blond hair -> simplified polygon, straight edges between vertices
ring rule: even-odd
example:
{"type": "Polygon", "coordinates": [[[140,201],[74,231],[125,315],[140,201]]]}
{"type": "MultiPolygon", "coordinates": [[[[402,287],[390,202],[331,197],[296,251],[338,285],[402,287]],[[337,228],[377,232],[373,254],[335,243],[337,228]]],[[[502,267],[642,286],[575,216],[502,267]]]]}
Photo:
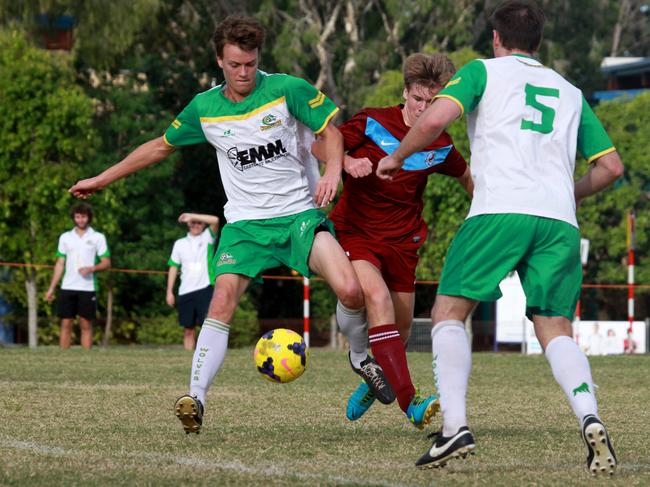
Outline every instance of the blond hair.
{"type": "Polygon", "coordinates": [[[455,73],[456,69],[453,63],[446,55],[438,53],[432,54],[416,53],[407,57],[404,63],[403,72],[404,84],[407,89],[416,83],[429,88],[436,86],[444,86],[455,73]]]}

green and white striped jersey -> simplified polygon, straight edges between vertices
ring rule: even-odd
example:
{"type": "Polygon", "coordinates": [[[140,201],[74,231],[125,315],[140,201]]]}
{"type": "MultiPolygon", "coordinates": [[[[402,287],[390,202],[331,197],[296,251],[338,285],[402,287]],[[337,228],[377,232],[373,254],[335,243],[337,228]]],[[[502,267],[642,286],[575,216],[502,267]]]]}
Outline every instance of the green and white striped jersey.
{"type": "Polygon", "coordinates": [[[471,170],[475,185],[474,194],[468,218],[480,214],[511,213],[528,214],[562,220],[576,227],[573,173],[577,150],[590,162],[615,150],[608,135],[579,90],[554,71],[528,56],[512,55],[492,59],[472,61],[459,70],[437,97],[449,98],[457,103],[463,112],[468,112],[467,125],[471,151],[471,170]]]}
{"type": "Polygon", "coordinates": [[[338,110],[332,101],[305,80],[284,74],[267,74],[258,70],[255,89],[245,99],[236,103],[224,97],[225,83],[196,95],[165,132],[164,139],[169,145],[180,146],[208,142],[216,148],[220,174],[228,200],[223,212],[228,222],[243,220],[264,219],[292,215],[314,207],[307,174],[311,163],[310,147],[314,134],[320,133],[338,110]]]}

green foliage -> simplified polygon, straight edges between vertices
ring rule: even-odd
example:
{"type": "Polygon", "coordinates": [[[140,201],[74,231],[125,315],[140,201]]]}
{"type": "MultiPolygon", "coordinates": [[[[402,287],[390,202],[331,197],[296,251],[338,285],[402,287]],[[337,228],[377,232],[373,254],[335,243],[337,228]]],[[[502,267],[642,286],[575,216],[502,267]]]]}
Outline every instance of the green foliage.
{"type": "Polygon", "coordinates": [[[141,319],[137,331],[137,339],[138,343],[150,345],[175,345],[183,343],[183,328],[179,325],[178,320],[175,314],[170,314],[165,316],[159,316],[141,319]]]}
{"type": "MultiPolygon", "coordinates": [[[[74,73],[68,55],[50,53],[33,47],[21,31],[13,30],[0,30],[0,87],[2,116],[0,120],[0,178],[2,185],[0,192],[0,242],[1,256],[4,260],[32,263],[52,262],[59,234],[71,225],[66,214],[73,200],[65,191],[66,184],[76,178],[80,164],[88,157],[96,143],[96,135],[92,128],[93,103],[75,83],[74,73]]],[[[27,270],[23,273],[13,273],[11,281],[2,287],[7,294],[24,305],[27,301],[22,283],[24,278],[31,280],[38,278],[40,285],[47,283],[48,274],[27,270]]]]}
{"type": "Polygon", "coordinates": [[[255,344],[259,336],[259,325],[257,311],[252,303],[248,294],[244,294],[237,308],[231,325],[228,344],[229,348],[239,348],[255,344]]]}
{"type": "Polygon", "coordinates": [[[378,80],[377,84],[367,89],[363,101],[363,107],[383,107],[397,104],[403,101],[403,94],[404,86],[402,72],[398,70],[390,70],[383,73],[378,80]]]}
{"type": "MultiPolygon", "coordinates": [[[[627,252],[626,235],[627,215],[633,208],[636,212],[636,281],[646,283],[650,281],[650,262],[647,254],[650,223],[650,156],[645,147],[645,141],[650,140],[650,92],[631,99],[619,99],[599,105],[595,111],[607,130],[625,165],[625,176],[613,187],[585,200],[579,209],[578,216],[583,236],[590,239],[590,259],[587,266],[587,279],[600,282],[625,283],[627,278],[626,256],[627,252]]],[[[587,170],[584,162],[578,168],[581,174],[587,170]]]]}
{"type": "Polygon", "coordinates": [[[133,44],[138,33],[147,28],[151,18],[159,8],[160,0],[114,0],[108,1],[90,0],[86,1],[66,0],[45,0],[22,2],[17,2],[10,0],[0,0],[0,24],[18,20],[38,38],[52,32],[53,26],[37,24],[36,15],[47,14],[51,23],[60,15],[70,15],[74,17],[75,23],[74,33],[75,41],[73,52],[78,63],[85,67],[102,68],[114,68],[133,44]]]}

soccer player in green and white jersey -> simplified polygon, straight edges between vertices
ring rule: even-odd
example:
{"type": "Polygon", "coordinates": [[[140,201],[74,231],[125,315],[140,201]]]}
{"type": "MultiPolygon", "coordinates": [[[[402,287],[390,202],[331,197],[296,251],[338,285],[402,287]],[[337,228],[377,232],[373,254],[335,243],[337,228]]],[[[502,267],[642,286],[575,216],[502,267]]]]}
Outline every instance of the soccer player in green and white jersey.
{"type": "Polygon", "coordinates": [[[623,166],[612,142],[578,89],[532,57],[540,45],[545,19],[543,11],[532,1],[510,0],[501,3],[492,14],[494,59],[472,61],[456,73],[411,130],[394,153],[380,161],[377,173],[388,180],[410,154],[422,148],[439,135],[443,128],[466,111],[471,150],[471,168],[475,189],[469,214],[448,250],[432,315],[432,347],[434,367],[443,416],[442,429],[428,451],[415,463],[420,466],[439,467],[454,457],[464,457],[476,448],[467,424],[465,400],[471,364],[471,350],[463,323],[478,301],[492,301],[500,298],[499,284],[509,271],[518,271],[527,299],[527,315],[533,320],[536,333],[555,378],[564,391],[578,419],[588,451],[588,470],[595,474],[614,474],[617,461],[606,430],[599,418],[589,363],[572,338],[571,323],[580,291],[582,277],[579,250],[579,232],[575,216],[576,202],[609,186],[622,174],[623,166]],[[573,177],[577,150],[592,164],[587,174],[575,183],[573,177]]]}
{"type": "Polygon", "coordinates": [[[78,182],[70,190],[75,196],[84,198],[114,181],[163,159],[180,146],[208,142],[216,148],[220,173],[228,199],[224,212],[227,220],[216,255],[215,291],[198,339],[192,365],[189,394],[177,399],[175,410],[186,432],[199,432],[202,425],[206,393],[225,357],[231,320],[240,298],[250,282],[259,279],[264,270],[283,264],[307,276],[317,272],[327,281],[345,306],[358,311],[363,305],[363,296],[355,273],[347,257],[331,233],[333,226],[318,207],[326,205],[333,199],[339,183],[343,157],[343,141],[339,130],[330,122],[338,109],[325,95],[304,80],[283,74],[267,74],[258,70],[259,51],[264,41],[264,30],[255,19],[232,15],[218,25],[213,37],[218,63],[224,72],[225,83],[195,96],[162,136],[138,147],[122,161],[95,177],[78,182]],[[318,134],[326,145],[327,168],[311,193],[306,162],[314,133],[318,134]]]}

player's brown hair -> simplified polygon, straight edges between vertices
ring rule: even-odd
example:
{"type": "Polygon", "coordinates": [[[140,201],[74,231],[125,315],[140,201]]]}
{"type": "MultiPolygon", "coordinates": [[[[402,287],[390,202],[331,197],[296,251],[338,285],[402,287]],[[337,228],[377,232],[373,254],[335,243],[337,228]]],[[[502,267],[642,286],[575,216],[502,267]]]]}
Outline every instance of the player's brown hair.
{"type": "Polygon", "coordinates": [[[408,89],[411,85],[416,83],[429,88],[437,86],[444,86],[454,74],[456,71],[455,66],[449,58],[443,54],[438,53],[434,54],[415,53],[407,57],[403,66],[403,75],[405,87],[408,89]]]}
{"type": "Polygon", "coordinates": [[[76,204],[71,208],[70,212],[70,216],[74,223],[74,214],[82,214],[88,216],[88,224],[92,223],[93,215],[93,211],[90,205],[86,203],[81,202],[76,204]]]}
{"type": "Polygon", "coordinates": [[[490,16],[490,23],[500,36],[503,47],[510,49],[517,49],[531,53],[537,51],[541,43],[544,26],[546,19],[544,12],[534,0],[506,0],[499,4],[490,16]]]}
{"type": "Polygon", "coordinates": [[[222,21],[217,27],[213,35],[212,40],[216,53],[219,58],[223,58],[223,51],[225,44],[233,44],[245,51],[251,51],[262,46],[265,38],[265,30],[257,20],[253,18],[240,15],[231,15],[222,21]]]}

